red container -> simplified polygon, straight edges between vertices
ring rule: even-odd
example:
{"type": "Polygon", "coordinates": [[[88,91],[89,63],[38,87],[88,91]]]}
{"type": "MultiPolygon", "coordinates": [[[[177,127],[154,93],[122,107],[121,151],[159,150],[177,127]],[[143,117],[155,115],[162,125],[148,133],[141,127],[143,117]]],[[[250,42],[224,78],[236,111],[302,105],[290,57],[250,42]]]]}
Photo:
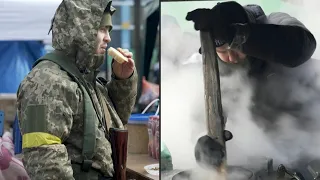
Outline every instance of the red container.
{"type": "Polygon", "coordinates": [[[160,139],[160,129],[159,116],[151,116],[149,117],[148,126],[148,130],[149,138],[148,149],[149,155],[153,158],[158,160],[159,158],[160,139]]]}

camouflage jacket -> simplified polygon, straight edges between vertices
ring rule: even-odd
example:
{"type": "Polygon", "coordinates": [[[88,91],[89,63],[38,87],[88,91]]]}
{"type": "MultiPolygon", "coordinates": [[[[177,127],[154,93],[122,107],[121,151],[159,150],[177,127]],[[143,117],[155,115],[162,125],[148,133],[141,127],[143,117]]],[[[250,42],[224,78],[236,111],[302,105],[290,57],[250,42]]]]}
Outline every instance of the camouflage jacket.
{"type": "MultiPolygon", "coordinates": [[[[34,67],[21,83],[17,95],[17,108],[21,131],[23,136],[23,162],[29,175],[32,180],[54,179],[67,180],[74,180],[71,160],[76,162],[81,163],[83,158],[81,154],[83,139],[83,115],[84,111],[83,106],[83,93],[77,83],[72,80],[68,73],[64,71],[55,63],[48,61],[42,61],[34,67]],[[25,142],[31,138],[33,142],[25,142]]],[[[127,123],[133,108],[135,102],[137,91],[137,76],[136,69],[130,78],[123,80],[119,80],[112,76],[112,80],[103,86],[96,83],[94,69],[99,66],[96,64],[94,52],[96,35],[103,11],[107,5],[108,1],[104,2],[96,0],[64,0],[57,10],[53,22],[53,47],[74,58],[79,69],[85,68],[90,69],[92,73],[82,74],[91,88],[91,92],[98,109],[97,115],[101,117],[103,112],[97,96],[98,91],[102,93],[109,110],[106,114],[107,121],[111,121],[111,127],[122,128],[127,123]],[[71,20],[68,24],[67,20],[71,20]]],[[[97,126],[96,135],[96,143],[95,154],[93,158],[93,167],[100,170],[106,176],[112,177],[114,170],[111,155],[111,146],[109,141],[105,137],[103,126],[98,126],[99,122],[96,122],[97,126]]]]}

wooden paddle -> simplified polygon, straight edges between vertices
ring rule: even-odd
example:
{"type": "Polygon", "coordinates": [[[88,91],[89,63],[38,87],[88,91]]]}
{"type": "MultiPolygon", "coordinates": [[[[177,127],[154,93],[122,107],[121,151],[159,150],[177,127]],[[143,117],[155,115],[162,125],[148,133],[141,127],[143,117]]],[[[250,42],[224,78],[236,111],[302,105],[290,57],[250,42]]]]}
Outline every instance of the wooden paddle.
{"type": "MultiPolygon", "coordinates": [[[[208,136],[216,140],[223,146],[223,151],[226,153],[225,141],[224,136],[225,122],[223,116],[222,105],[221,101],[220,78],[219,73],[218,62],[216,56],[216,48],[214,43],[214,39],[212,34],[208,32],[200,32],[201,42],[201,48],[203,60],[204,89],[205,94],[206,120],[207,124],[208,136]]],[[[227,173],[226,155],[221,164],[217,169],[220,174],[222,180],[226,180],[227,173]]]]}

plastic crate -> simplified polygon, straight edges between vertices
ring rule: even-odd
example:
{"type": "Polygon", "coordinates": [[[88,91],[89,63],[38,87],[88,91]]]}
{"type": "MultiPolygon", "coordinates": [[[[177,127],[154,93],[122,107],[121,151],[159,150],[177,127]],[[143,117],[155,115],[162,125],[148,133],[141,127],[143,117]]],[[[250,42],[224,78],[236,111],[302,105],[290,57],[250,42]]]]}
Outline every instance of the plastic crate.
{"type": "Polygon", "coordinates": [[[13,134],[14,146],[15,154],[20,154],[22,151],[22,138],[19,126],[19,124],[17,116],[16,116],[13,127],[13,134]]]}
{"type": "Polygon", "coordinates": [[[128,124],[147,124],[149,119],[149,117],[154,115],[154,113],[147,113],[145,114],[132,114],[129,119],[128,124]]]}

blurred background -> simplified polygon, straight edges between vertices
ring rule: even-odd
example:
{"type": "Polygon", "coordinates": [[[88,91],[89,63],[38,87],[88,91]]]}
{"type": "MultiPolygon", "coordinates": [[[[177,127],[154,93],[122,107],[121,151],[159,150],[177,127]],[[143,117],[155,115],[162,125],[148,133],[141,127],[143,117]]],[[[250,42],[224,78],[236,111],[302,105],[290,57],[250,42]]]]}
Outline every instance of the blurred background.
{"type": "MultiPolygon", "coordinates": [[[[48,36],[48,32],[51,24],[51,20],[61,0],[1,0],[0,5],[0,103],[0,111],[4,112],[5,122],[14,122],[16,110],[15,106],[16,92],[20,83],[31,69],[33,63],[44,54],[53,50],[51,46],[51,32],[48,36]]],[[[139,94],[136,107],[134,111],[140,113],[144,107],[159,96],[159,42],[158,38],[159,30],[159,0],[117,0],[112,3],[117,10],[113,17],[114,28],[111,34],[112,42],[107,46],[112,47],[120,47],[128,49],[133,52],[139,76],[139,94]]],[[[100,75],[110,81],[111,67],[111,58],[106,56],[106,60],[101,69],[100,75]]]]}

